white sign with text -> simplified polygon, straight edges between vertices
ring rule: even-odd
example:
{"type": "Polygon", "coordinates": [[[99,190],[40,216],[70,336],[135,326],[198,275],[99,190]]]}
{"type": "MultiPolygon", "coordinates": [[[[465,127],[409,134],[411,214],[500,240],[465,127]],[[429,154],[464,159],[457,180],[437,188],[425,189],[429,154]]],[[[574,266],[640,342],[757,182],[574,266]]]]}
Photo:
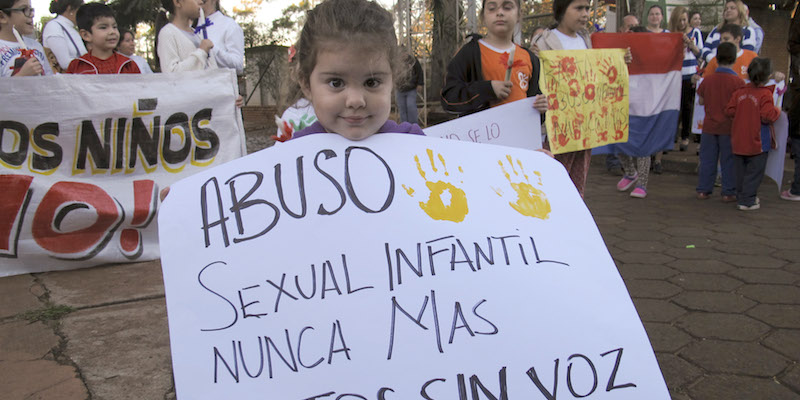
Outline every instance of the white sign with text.
{"type": "Polygon", "coordinates": [[[541,152],[408,135],[381,134],[356,143],[332,134],[319,134],[283,143],[175,183],[158,216],[176,390],[179,399],[385,399],[547,399],[581,397],[589,399],[670,399],[645,331],[620,276],[589,212],[561,164],[541,152]]]}
{"type": "Polygon", "coordinates": [[[424,131],[427,136],[481,143],[494,144],[529,149],[533,150],[542,148],[541,121],[539,112],[533,108],[534,96],[516,101],[425,128],[424,131]]]}

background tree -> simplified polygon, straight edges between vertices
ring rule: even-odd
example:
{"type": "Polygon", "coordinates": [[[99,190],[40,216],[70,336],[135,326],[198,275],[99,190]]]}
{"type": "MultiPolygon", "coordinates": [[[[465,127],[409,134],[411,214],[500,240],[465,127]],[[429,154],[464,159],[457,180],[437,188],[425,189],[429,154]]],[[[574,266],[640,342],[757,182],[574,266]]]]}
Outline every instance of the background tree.
{"type": "Polygon", "coordinates": [[[267,41],[271,44],[277,44],[290,46],[296,41],[300,30],[305,21],[306,12],[312,9],[312,3],[308,0],[302,0],[297,3],[289,6],[283,10],[281,17],[272,21],[271,27],[266,34],[267,41]]]}
{"type": "Polygon", "coordinates": [[[257,46],[269,43],[268,36],[265,32],[267,28],[265,24],[257,20],[257,13],[265,0],[240,0],[240,5],[233,8],[232,12],[232,16],[244,31],[245,48],[257,46]]]}

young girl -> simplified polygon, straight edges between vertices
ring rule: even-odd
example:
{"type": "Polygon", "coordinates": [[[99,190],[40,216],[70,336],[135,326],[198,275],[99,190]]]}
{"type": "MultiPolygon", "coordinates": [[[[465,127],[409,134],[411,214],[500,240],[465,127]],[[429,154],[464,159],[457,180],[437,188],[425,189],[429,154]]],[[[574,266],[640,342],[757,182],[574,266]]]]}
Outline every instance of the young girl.
{"type": "MultiPolygon", "coordinates": [[[[556,22],[551,28],[545,31],[537,37],[534,44],[541,50],[583,50],[591,48],[591,42],[586,28],[588,24],[590,4],[588,0],[553,0],[553,11],[556,22]]],[[[564,165],[582,197],[588,175],[588,169],[591,158],[591,150],[582,150],[554,155],[554,157],[564,165]]],[[[546,142],[545,147],[550,147],[546,142]]]]}
{"type": "Polygon", "coordinates": [[[195,33],[191,26],[193,21],[199,17],[200,6],[197,0],[162,0],[162,7],[171,14],[171,22],[167,24],[167,14],[162,10],[158,15],[156,21],[156,60],[159,64],[162,72],[176,72],[217,68],[215,58],[209,55],[214,45],[210,39],[202,39],[195,33]]]}
{"type": "Polygon", "coordinates": [[[679,32],[684,34],[683,38],[684,46],[684,57],[682,65],[682,83],[680,113],[681,129],[681,141],[679,147],[679,151],[685,151],[688,147],[691,130],[693,108],[694,104],[694,89],[691,79],[693,75],[697,73],[698,67],[697,56],[699,56],[703,45],[702,35],[699,29],[692,27],[689,22],[689,10],[682,6],[677,6],[672,12],[670,19],[670,29],[674,32],[679,32]]]}
{"type": "Polygon", "coordinates": [[[336,133],[351,140],[361,140],[377,133],[398,133],[423,134],[419,126],[405,122],[400,124],[388,120],[390,112],[393,83],[406,70],[397,43],[391,14],[374,1],[360,0],[326,0],[309,12],[297,44],[297,79],[305,98],[313,105],[318,120],[310,126],[295,133],[294,138],[319,133],[336,133]]]}
{"type": "Polygon", "coordinates": [[[34,32],[33,18],[34,10],[31,6],[30,0],[0,0],[0,77],[16,76],[15,77],[44,75],[51,75],[52,72],[43,47],[35,40],[28,37],[34,32]],[[14,28],[21,36],[27,50],[22,48],[13,32],[14,28]]]}
{"type": "Polygon", "coordinates": [[[547,108],[547,101],[539,88],[538,81],[540,64],[538,58],[528,50],[512,42],[515,27],[520,20],[520,7],[519,0],[483,0],[480,18],[489,32],[484,39],[476,34],[471,36],[471,40],[461,48],[448,65],[441,101],[445,110],[463,115],[481,111],[488,108],[532,96],[537,96],[533,106],[543,114],[547,108]],[[508,66],[508,59],[513,59],[511,67],[508,66]]]}
{"type": "Polygon", "coordinates": [[[725,110],[726,115],[733,118],[731,134],[731,144],[734,160],[736,179],[736,190],[738,209],[743,211],[754,210],[760,207],[757,190],[764,176],[768,151],[770,150],[772,141],[771,126],[778,118],[781,112],[774,106],[772,89],[764,87],[772,71],[770,60],[765,58],[754,58],[748,66],[748,75],[751,83],[736,90],[733,94],[725,110]]]}

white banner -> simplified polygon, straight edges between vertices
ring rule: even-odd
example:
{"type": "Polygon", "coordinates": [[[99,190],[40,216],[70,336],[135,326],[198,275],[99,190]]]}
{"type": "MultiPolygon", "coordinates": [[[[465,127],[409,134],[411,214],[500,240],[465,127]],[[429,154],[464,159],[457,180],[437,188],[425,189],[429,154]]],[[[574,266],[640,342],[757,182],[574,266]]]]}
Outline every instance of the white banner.
{"type": "Polygon", "coordinates": [[[771,149],[768,153],[767,163],[765,169],[765,175],[773,180],[777,185],[778,194],[782,189],[783,180],[786,156],[786,151],[788,135],[788,118],[786,112],[781,112],[779,119],[773,125],[777,147],[776,149],[771,149]]]}
{"type": "Polygon", "coordinates": [[[540,113],[533,106],[534,96],[516,101],[468,115],[423,129],[426,136],[482,143],[495,144],[534,150],[542,148],[542,141],[540,113]]]}
{"type": "Polygon", "coordinates": [[[590,214],[561,164],[541,152],[408,135],[380,134],[357,143],[329,133],[286,142],[175,183],[162,208],[159,223],[174,375],[178,399],[490,399],[532,399],[585,397],[591,399],[669,399],[669,394],[644,330],[617,269],[590,214]]]}
{"type": "Polygon", "coordinates": [[[158,189],[195,172],[243,156],[245,143],[240,111],[235,106],[237,91],[235,74],[227,69],[175,74],[134,75],[62,75],[45,77],[4,79],[0,107],[0,216],[0,276],[60,269],[73,269],[108,263],[150,260],[159,257],[157,232],[153,218],[158,208],[158,189]]]}

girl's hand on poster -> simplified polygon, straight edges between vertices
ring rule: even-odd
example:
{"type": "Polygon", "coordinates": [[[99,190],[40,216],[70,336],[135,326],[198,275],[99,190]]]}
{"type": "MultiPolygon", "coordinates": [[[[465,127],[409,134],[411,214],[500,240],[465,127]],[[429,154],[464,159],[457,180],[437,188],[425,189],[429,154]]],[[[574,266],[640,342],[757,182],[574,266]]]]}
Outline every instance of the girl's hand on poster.
{"type": "Polygon", "coordinates": [[[512,84],[510,81],[502,81],[492,80],[491,82],[492,88],[495,94],[498,99],[502,100],[506,98],[510,95],[512,84]]]}
{"type": "Polygon", "coordinates": [[[548,102],[547,98],[544,94],[540,94],[535,96],[535,99],[533,103],[533,108],[534,108],[542,114],[546,112],[548,109],[548,102]]]}

